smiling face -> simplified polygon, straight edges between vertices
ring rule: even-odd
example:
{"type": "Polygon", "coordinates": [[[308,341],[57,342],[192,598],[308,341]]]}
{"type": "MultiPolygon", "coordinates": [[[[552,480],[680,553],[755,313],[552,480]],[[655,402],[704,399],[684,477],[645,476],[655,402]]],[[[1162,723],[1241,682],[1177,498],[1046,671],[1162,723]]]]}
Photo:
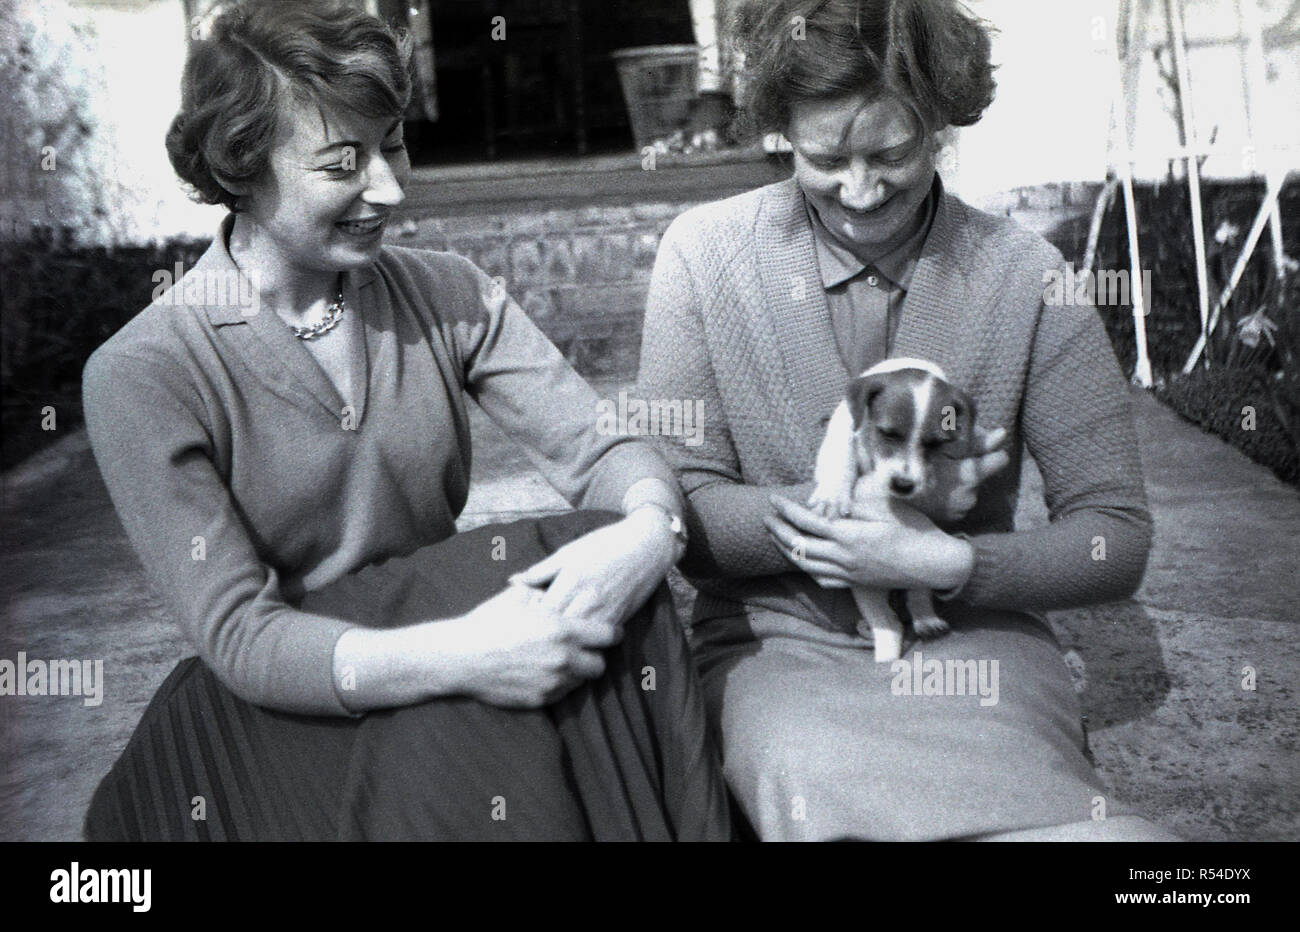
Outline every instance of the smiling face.
{"type": "Polygon", "coordinates": [[[282,117],[271,151],[268,171],[241,193],[237,225],[264,273],[287,279],[359,268],[375,260],[381,247],[383,231],[391,211],[402,202],[411,166],[403,141],[401,120],[389,116],[370,117],[295,100],[282,117]]]}
{"type": "Polygon", "coordinates": [[[787,137],[794,147],[795,178],[826,229],[850,250],[876,250],[898,244],[908,236],[923,219],[921,209],[934,179],[934,133],[922,124],[912,110],[895,97],[852,95],[846,97],[797,101],[791,108],[787,137]]]}

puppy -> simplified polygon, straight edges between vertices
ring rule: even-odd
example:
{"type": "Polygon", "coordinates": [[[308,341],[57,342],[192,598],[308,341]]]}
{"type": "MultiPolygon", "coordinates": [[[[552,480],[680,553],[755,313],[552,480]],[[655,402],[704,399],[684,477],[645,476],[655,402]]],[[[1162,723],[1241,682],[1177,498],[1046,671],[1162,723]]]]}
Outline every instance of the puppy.
{"type": "MultiPolygon", "coordinates": [[[[931,361],[899,357],[881,362],[850,382],[845,400],[836,408],[819,451],[814,472],[815,487],[808,506],[825,517],[853,515],[864,518],[891,518],[893,503],[903,502],[933,519],[967,511],[975,502],[975,487],[960,483],[956,462],[974,452],[975,404],[968,394],[950,383],[941,369],[931,361]]],[[[896,660],[901,656],[903,627],[888,603],[888,591],[855,586],[851,589],[862,617],[857,628],[864,637],[870,630],[877,662],[896,660]]],[[[948,632],[948,624],[936,615],[928,590],[907,591],[906,601],[917,637],[936,637],[948,632]]]]}

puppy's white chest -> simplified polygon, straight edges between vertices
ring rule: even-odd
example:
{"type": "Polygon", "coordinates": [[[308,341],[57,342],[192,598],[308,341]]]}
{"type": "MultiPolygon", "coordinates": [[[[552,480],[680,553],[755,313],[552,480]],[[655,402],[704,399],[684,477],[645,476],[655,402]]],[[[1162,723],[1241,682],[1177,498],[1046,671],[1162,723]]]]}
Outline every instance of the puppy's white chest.
{"type": "Polygon", "coordinates": [[[889,516],[892,512],[892,505],[898,499],[889,492],[887,476],[881,470],[868,470],[860,473],[854,483],[852,493],[854,516],[861,519],[882,518],[889,516]]]}

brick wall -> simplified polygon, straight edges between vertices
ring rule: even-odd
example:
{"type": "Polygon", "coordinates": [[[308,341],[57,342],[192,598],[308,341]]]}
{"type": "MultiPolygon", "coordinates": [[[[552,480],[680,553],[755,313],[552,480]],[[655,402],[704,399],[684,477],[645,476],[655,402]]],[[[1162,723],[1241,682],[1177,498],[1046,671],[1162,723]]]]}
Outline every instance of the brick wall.
{"type": "Polygon", "coordinates": [[[1064,182],[1017,188],[974,202],[974,206],[994,214],[1008,216],[1045,237],[1060,249],[1067,259],[1079,260],[1084,253],[1089,220],[1097,197],[1103,184],[1095,182],[1064,182]]]}
{"type": "MultiPolygon", "coordinates": [[[[406,225],[394,243],[453,252],[469,258],[490,275],[502,277],[510,293],[579,371],[588,376],[630,378],[636,373],[645,296],[660,238],[673,217],[699,201],[674,202],[543,210],[513,209],[499,213],[419,218],[406,225]]],[[[979,206],[1009,215],[1050,237],[1065,251],[1080,237],[1073,219],[1090,210],[1098,185],[1068,184],[1021,189],[1001,195],[979,206]]]]}
{"type": "Polygon", "coordinates": [[[491,276],[502,276],[510,293],[583,375],[631,377],[636,371],[645,296],[659,241],[669,222],[692,203],[643,204],[422,219],[406,227],[395,243],[454,252],[471,260],[491,276]]]}

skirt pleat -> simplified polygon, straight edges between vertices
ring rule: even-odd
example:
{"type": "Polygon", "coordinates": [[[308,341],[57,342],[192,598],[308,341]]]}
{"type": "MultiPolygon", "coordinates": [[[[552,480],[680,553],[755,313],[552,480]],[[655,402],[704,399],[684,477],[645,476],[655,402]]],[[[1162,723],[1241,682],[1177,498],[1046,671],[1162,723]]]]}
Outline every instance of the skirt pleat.
{"type": "MultiPolygon", "coordinates": [[[[505,710],[461,696],[349,718],[313,717],[269,710],[239,699],[198,657],[181,661],[154,696],[127,747],[94,795],[84,826],[88,840],[728,840],[730,833],[727,796],[703,709],[700,686],[665,586],[628,622],[622,642],[606,652],[607,671],[542,710],[505,710]]],[[[607,514],[579,513],[482,528],[370,568],[302,598],[301,608],[384,628],[461,613],[501,590],[508,575],[541,559],[568,541],[612,519],[607,514]],[[484,561],[503,537],[510,560],[484,561]]]]}

